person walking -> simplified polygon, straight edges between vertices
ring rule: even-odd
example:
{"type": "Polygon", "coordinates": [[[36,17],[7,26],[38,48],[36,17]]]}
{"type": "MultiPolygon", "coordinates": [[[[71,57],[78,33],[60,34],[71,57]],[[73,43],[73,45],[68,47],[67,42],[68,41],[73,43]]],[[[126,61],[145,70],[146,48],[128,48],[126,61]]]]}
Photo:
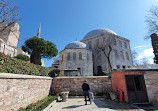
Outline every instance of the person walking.
{"type": "Polygon", "coordinates": [[[92,102],[91,101],[89,92],[90,88],[87,82],[87,80],[84,80],[84,83],[82,84],[82,88],[85,100],[85,105],[87,105],[87,95],[88,97],[88,98],[90,102],[91,105],[92,102]]]}

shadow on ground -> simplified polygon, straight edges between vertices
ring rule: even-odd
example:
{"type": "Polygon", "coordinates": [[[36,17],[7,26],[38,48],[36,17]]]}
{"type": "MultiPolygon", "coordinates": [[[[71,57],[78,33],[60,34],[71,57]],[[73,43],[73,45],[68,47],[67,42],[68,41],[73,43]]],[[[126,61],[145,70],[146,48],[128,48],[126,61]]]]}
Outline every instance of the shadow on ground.
{"type": "Polygon", "coordinates": [[[71,109],[76,108],[81,106],[85,106],[83,105],[74,105],[65,107],[61,108],[63,109],[71,109]]]}
{"type": "Polygon", "coordinates": [[[137,109],[152,110],[158,110],[158,108],[154,106],[151,105],[151,106],[144,105],[146,106],[140,106],[131,104],[118,102],[109,100],[110,99],[106,99],[106,100],[102,98],[98,98],[94,100],[94,102],[97,106],[99,108],[107,108],[117,110],[124,110],[133,109],[137,109]]]}

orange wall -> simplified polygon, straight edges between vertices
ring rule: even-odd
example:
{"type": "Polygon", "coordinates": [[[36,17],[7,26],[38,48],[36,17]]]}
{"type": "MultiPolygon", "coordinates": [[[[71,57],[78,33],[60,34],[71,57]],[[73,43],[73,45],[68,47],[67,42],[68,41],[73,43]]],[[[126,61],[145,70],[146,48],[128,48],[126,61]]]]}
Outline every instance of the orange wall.
{"type": "Polygon", "coordinates": [[[125,75],[136,75],[143,74],[143,71],[121,71],[123,72],[119,71],[116,71],[111,74],[112,89],[114,92],[121,91],[125,92],[124,93],[124,97],[126,102],[128,102],[128,97],[127,90],[126,86],[125,75]]]}

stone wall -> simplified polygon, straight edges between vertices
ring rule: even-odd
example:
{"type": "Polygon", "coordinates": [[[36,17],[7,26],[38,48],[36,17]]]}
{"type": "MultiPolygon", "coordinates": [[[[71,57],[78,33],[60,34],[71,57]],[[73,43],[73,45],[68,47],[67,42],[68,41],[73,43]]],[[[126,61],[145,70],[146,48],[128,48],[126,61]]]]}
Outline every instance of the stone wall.
{"type": "Polygon", "coordinates": [[[158,71],[146,71],[144,75],[145,82],[148,96],[149,101],[152,102],[156,102],[154,101],[158,102],[158,71]]]}
{"type": "Polygon", "coordinates": [[[78,92],[82,92],[82,84],[83,84],[85,79],[87,80],[89,85],[90,85],[90,91],[94,92],[95,93],[105,93],[106,91],[110,91],[111,89],[111,80],[106,76],[90,76],[88,77],[57,77],[53,79],[53,86],[52,84],[53,93],[59,93],[63,91],[78,92]]]}
{"type": "Polygon", "coordinates": [[[48,77],[35,76],[25,75],[14,74],[0,73],[0,111],[4,111],[11,110],[11,109],[16,110],[21,107],[24,107],[32,103],[44,98],[45,97],[49,94],[52,82],[52,78],[48,77]]]}

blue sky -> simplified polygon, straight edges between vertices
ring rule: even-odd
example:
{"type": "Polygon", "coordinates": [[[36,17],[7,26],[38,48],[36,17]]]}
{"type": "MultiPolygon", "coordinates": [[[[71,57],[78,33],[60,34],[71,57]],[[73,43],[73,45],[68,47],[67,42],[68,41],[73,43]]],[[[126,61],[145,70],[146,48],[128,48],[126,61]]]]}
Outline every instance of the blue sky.
{"type": "MultiPolygon", "coordinates": [[[[140,59],[144,56],[148,57],[151,63],[153,55],[151,45],[151,40],[144,40],[144,38],[147,34],[148,30],[147,31],[147,26],[145,22],[145,18],[148,14],[148,10],[154,5],[158,4],[158,0],[13,0],[15,4],[19,6],[19,10],[20,16],[22,20],[18,22],[20,25],[20,36],[18,46],[20,47],[27,39],[36,35],[40,22],[41,24],[41,37],[54,43],[55,43],[59,52],[64,49],[65,46],[69,43],[76,40],[80,40],[90,31],[97,28],[97,23],[100,28],[105,28],[110,29],[117,33],[118,35],[126,38],[130,40],[131,49],[138,51],[138,58],[140,59]]],[[[44,59],[46,67],[50,67],[53,62],[53,59],[48,60],[44,59]]]]}

